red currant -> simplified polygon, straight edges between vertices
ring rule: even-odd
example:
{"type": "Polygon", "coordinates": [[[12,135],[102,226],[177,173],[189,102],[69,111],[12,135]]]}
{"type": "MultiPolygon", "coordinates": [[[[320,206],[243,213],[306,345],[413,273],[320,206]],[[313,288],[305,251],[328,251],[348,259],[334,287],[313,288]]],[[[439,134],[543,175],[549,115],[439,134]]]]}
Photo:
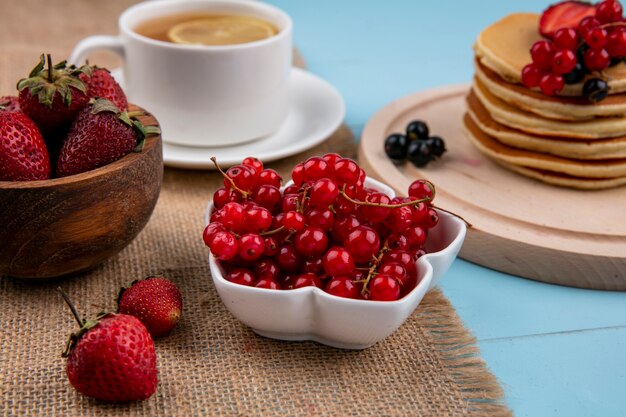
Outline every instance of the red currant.
{"type": "MultiPolygon", "coordinates": [[[[361,219],[366,220],[371,223],[379,223],[384,221],[391,213],[391,209],[387,207],[378,206],[360,205],[358,214],[361,219]]],[[[374,192],[367,195],[364,201],[377,205],[382,204],[389,205],[391,201],[389,197],[382,193],[378,192],[374,192]]]]}
{"type": "Polygon", "coordinates": [[[335,221],[335,217],[330,209],[326,208],[313,208],[306,211],[305,216],[306,223],[311,226],[318,227],[324,231],[329,231],[333,226],[335,221]]]}
{"type": "Polygon", "coordinates": [[[397,280],[391,276],[386,274],[379,274],[370,281],[369,290],[370,288],[370,299],[377,301],[393,301],[398,299],[400,294],[400,286],[397,280]]]}
{"type": "Polygon", "coordinates": [[[225,187],[219,187],[215,192],[213,196],[213,201],[214,205],[217,210],[221,209],[224,205],[230,202],[239,202],[240,198],[239,199],[240,195],[232,190],[225,187]]]}
{"type": "Polygon", "coordinates": [[[417,248],[421,246],[426,242],[427,234],[425,229],[419,226],[415,226],[410,228],[405,231],[405,235],[407,238],[411,249],[412,248],[417,248]]]}
{"type": "Polygon", "coordinates": [[[280,188],[282,180],[281,176],[273,169],[264,169],[259,175],[258,179],[259,185],[271,185],[277,188],[280,188]]]}
{"type": "Polygon", "coordinates": [[[423,179],[418,179],[410,184],[408,191],[409,196],[421,200],[428,199],[429,204],[434,199],[435,191],[431,183],[423,179]]]}
{"type": "Polygon", "coordinates": [[[540,81],[542,74],[541,69],[535,64],[532,63],[527,65],[522,69],[521,78],[522,82],[526,87],[530,88],[534,88],[539,86],[540,81]]]}
{"type": "Polygon", "coordinates": [[[284,220],[283,218],[282,225],[289,231],[298,231],[302,230],[305,226],[305,218],[303,214],[299,212],[295,211],[290,211],[285,213],[284,220]]]}
{"type": "Polygon", "coordinates": [[[220,260],[229,260],[234,258],[238,254],[239,246],[237,240],[233,234],[229,232],[225,231],[220,231],[215,233],[211,241],[209,246],[211,251],[216,258],[220,260]]]}
{"type": "Polygon", "coordinates": [[[552,96],[556,94],[562,90],[565,84],[562,76],[553,74],[552,73],[548,73],[543,75],[540,82],[540,88],[543,93],[547,95],[552,96]]]}
{"type": "Polygon", "coordinates": [[[345,237],[343,246],[352,254],[355,261],[358,262],[368,262],[377,254],[380,249],[380,239],[375,230],[370,227],[364,226],[359,226],[354,229],[345,237]]]}
{"type": "Polygon", "coordinates": [[[428,214],[429,207],[424,203],[420,203],[412,207],[412,226],[418,226],[422,224],[426,221],[428,214]]]}
{"type": "Polygon", "coordinates": [[[396,262],[400,263],[406,269],[408,277],[412,274],[416,274],[417,268],[415,261],[409,252],[401,250],[391,250],[383,256],[381,263],[396,262]]]}
{"type": "MultiPolygon", "coordinates": [[[[251,191],[256,181],[255,173],[253,169],[247,166],[243,165],[235,165],[227,170],[226,175],[229,179],[230,178],[237,188],[243,191],[251,191]]],[[[227,178],[224,178],[224,186],[227,188],[231,188],[232,184],[227,178]]]]}
{"type": "Polygon", "coordinates": [[[315,274],[311,273],[305,273],[298,275],[295,279],[293,283],[293,289],[302,288],[312,286],[316,287],[321,288],[321,280],[315,274]]]}
{"type": "Polygon", "coordinates": [[[291,211],[296,211],[298,207],[298,204],[300,197],[298,194],[284,194],[282,198],[281,205],[281,211],[284,213],[291,211]]]}
{"type": "Polygon", "coordinates": [[[600,26],[601,24],[595,17],[591,16],[587,16],[581,20],[578,27],[578,31],[580,35],[580,36],[584,38],[588,31],[592,29],[600,26]]]}
{"type": "Polygon", "coordinates": [[[277,210],[282,197],[280,191],[277,187],[270,185],[265,185],[265,184],[258,187],[253,194],[252,198],[259,206],[263,207],[273,213],[277,210]]]}
{"type": "Polygon", "coordinates": [[[260,206],[256,206],[251,208],[246,211],[246,230],[253,231],[258,233],[263,232],[269,230],[272,224],[273,218],[269,210],[260,206]]]}
{"type": "Polygon", "coordinates": [[[400,233],[391,233],[387,238],[387,246],[391,249],[396,249],[407,250],[410,248],[408,238],[400,233]]]}
{"type": "Polygon", "coordinates": [[[576,30],[572,28],[561,28],[556,31],[553,38],[554,46],[558,48],[561,48],[573,51],[576,51],[578,47],[578,34],[576,30]]]}
{"type": "Polygon", "coordinates": [[[267,259],[263,260],[256,264],[254,271],[256,277],[260,279],[266,278],[275,280],[277,281],[280,277],[280,270],[277,264],[274,260],[267,259]]]}
{"type": "Polygon", "coordinates": [[[219,222],[211,222],[210,224],[205,227],[203,234],[203,240],[205,244],[205,245],[210,246],[210,242],[211,242],[213,237],[217,232],[221,231],[225,231],[225,228],[223,224],[219,222]]]}
{"type": "Polygon", "coordinates": [[[317,257],[315,258],[310,258],[305,260],[302,269],[303,272],[309,272],[319,276],[324,274],[323,262],[322,258],[317,257]]]}
{"type": "Polygon", "coordinates": [[[379,273],[389,275],[394,278],[395,278],[402,286],[407,279],[407,273],[405,268],[400,263],[396,262],[386,262],[388,263],[381,264],[378,270],[379,273]]]}
{"type": "Polygon", "coordinates": [[[242,236],[239,240],[239,249],[238,254],[241,259],[245,261],[251,261],[255,260],[259,258],[263,255],[265,248],[265,243],[263,238],[257,234],[249,233],[242,236]]]}
{"type": "Polygon", "coordinates": [[[247,157],[242,161],[242,165],[248,166],[254,169],[258,175],[263,171],[264,167],[263,163],[258,158],[252,157],[247,157]]]}
{"type": "Polygon", "coordinates": [[[324,270],[328,275],[333,276],[348,275],[354,272],[355,268],[354,260],[351,254],[345,248],[339,247],[331,247],[325,254],[323,258],[323,266],[324,270]]]}
{"type": "Polygon", "coordinates": [[[325,291],[330,294],[340,297],[354,299],[359,299],[359,290],[352,280],[350,276],[337,276],[339,277],[334,277],[326,284],[325,291]]]}
{"type": "Polygon", "coordinates": [[[588,49],[584,55],[584,64],[586,68],[590,71],[600,71],[608,67],[610,63],[610,55],[606,49],[588,49]]]}
{"type": "Polygon", "coordinates": [[[554,54],[554,50],[553,46],[551,42],[546,40],[541,40],[534,43],[530,51],[533,63],[542,70],[550,70],[552,66],[552,59],[554,54]]]}
{"type": "Polygon", "coordinates": [[[281,269],[288,272],[293,272],[297,271],[301,264],[301,260],[299,256],[295,250],[293,246],[287,244],[283,244],[279,249],[275,257],[278,264],[281,269]]]}
{"type": "Polygon", "coordinates": [[[386,220],[386,225],[394,232],[401,232],[411,227],[412,221],[412,212],[410,207],[406,206],[392,209],[390,214],[386,220]]]}
{"type": "Polygon", "coordinates": [[[430,229],[435,227],[438,223],[439,219],[439,216],[436,210],[432,208],[428,209],[428,214],[423,224],[422,224],[426,229],[430,229]]]}
{"type": "Polygon", "coordinates": [[[596,27],[589,30],[585,33],[584,39],[588,46],[592,49],[599,49],[603,48],[606,44],[607,38],[607,34],[606,30],[600,27],[596,27]]]}
{"type": "Polygon", "coordinates": [[[356,228],[361,225],[360,221],[356,217],[352,215],[348,215],[344,217],[337,217],[335,220],[334,225],[332,229],[332,233],[333,239],[337,242],[343,243],[343,242],[349,233],[356,228]]]}
{"type": "Polygon", "coordinates": [[[601,23],[611,23],[619,21],[622,19],[623,8],[619,1],[615,0],[606,0],[596,4],[596,12],[595,16],[597,20],[601,23]]]}
{"type": "Polygon", "coordinates": [[[303,163],[299,163],[293,168],[291,176],[295,186],[298,187],[303,183],[304,179],[304,165],[303,163]]]}
{"type": "Polygon", "coordinates": [[[307,226],[296,234],[294,238],[294,245],[297,252],[301,255],[307,257],[318,257],[323,255],[327,248],[329,243],[328,238],[325,232],[317,227],[307,226]]]}
{"type": "Polygon", "coordinates": [[[304,162],[303,169],[303,181],[316,181],[322,178],[328,177],[328,172],[329,168],[328,164],[325,160],[320,157],[311,157],[304,162]]]}
{"type": "Polygon", "coordinates": [[[558,49],[555,53],[553,57],[552,65],[552,69],[553,73],[559,75],[566,74],[574,70],[577,63],[577,59],[576,55],[573,51],[566,49],[558,49]]]}
{"type": "Polygon", "coordinates": [[[339,194],[339,189],[336,183],[332,180],[328,178],[323,178],[316,181],[313,185],[310,190],[310,204],[319,207],[327,207],[335,202],[336,199],[339,194]]]}
{"type": "Polygon", "coordinates": [[[231,282],[242,285],[249,286],[253,286],[256,280],[255,276],[254,276],[250,270],[243,268],[238,268],[233,270],[226,275],[226,279],[231,282]]]}
{"type": "Polygon", "coordinates": [[[342,185],[352,185],[356,184],[359,179],[360,173],[360,168],[356,162],[350,159],[346,158],[342,158],[335,163],[334,170],[334,178],[341,189],[342,185]]]}
{"type": "Polygon", "coordinates": [[[254,286],[258,288],[270,289],[275,290],[280,290],[281,288],[280,284],[276,281],[271,279],[259,279],[255,284],[254,286]]]}
{"type": "Polygon", "coordinates": [[[269,257],[275,256],[278,252],[279,247],[279,243],[275,236],[267,236],[265,238],[264,236],[265,249],[263,255],[269,257]]]}
{"type": "Polygon", "coordinates": [[[334,173],[334,167],[337,161],[338,161],[343,158],[342,157],[342,156],[336,153],[330,153],[326,154],[322,157],[328,164],[331,169],[332,172],[329,172],[329,176],[333,177],[334,173]]]}
{"type": "Polygon", "coordinates": [[[607,40],[607,44],[606,48],[611,57],[620,58],[626,56],[626,29],[619,27],[613,29],[610,33],[607,40]]]}

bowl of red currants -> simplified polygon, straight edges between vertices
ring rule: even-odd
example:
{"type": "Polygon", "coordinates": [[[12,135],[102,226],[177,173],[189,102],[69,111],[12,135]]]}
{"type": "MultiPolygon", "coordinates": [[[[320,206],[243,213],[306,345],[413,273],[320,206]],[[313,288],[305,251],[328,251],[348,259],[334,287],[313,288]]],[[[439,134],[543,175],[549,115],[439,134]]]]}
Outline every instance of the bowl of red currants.
{"type": "Polygon", "coordinates": [[[435,186],[426,180],[416,180],[407,191],[407,197],[396,196],[390,187],[367,176],[355,161],[335,154],[309,158],[293,168],[291,181],[281,187],[282,178],[273,170],[264,168],[261,161],[250,157],[223,172],[224,185],[215,192],[205,214],[204,242],[210,248],[209,261],[213,282],[224,304],[233,315],[260,335],[276,339],[294,341],[311,340],[337,348],[364,349],[387,337],[402,325],[451,265],[462,246],[466,231],[466,223],[455,215],[434,206],[435,186]]]}

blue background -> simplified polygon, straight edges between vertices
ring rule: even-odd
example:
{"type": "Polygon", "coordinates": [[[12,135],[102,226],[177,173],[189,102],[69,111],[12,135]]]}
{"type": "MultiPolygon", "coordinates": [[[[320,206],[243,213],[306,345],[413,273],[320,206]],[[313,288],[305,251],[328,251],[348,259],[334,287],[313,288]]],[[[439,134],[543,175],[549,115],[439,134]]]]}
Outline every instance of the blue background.
{"type": "MultiPolygon", "coordinates": [[[[483,357],[505,390],[507,403],[517,416],[626,416],[626,294],[575,289],[539,283],[489,270],[458,259],[442,281],[442,287],[466,325],[476,337],[483,357]]],[[[400,1],[269,0],[292,16],[295,27],[295,42],[305,57],[309,69],[332,83],[345,98],[347,109],[346,122],[358,137],[370,117],[379,109],[394,99],[439,85],[469,82],[472,76],[473,41],[482,28],[512,12],[521,11],[541,12],[550,3],[543,1],[400,1]]]]}

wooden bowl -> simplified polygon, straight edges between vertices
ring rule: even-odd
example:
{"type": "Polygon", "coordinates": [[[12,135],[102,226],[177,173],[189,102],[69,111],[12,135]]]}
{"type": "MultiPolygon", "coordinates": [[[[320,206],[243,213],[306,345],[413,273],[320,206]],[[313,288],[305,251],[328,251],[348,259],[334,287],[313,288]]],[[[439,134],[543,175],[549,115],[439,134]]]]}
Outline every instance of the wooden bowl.
{"type": "MultiPolygon", "coordinates": [[[[147,137],[142,153],[132,153],[106,166],[80,174],[56,179],[22,182],[0,181],[0,216],[2,224],[0,228],[0,274],[29,279],[46,279],[88,270],[116,254],[129,244],[148,222],[158,198],[163,177],[162,146],[160,134],[147,137]]],[[[151,114],[139,118],[146,125],[159,125],[151,114]]],[[[131,110],[142,110],[131,105],[131,110]]]]}

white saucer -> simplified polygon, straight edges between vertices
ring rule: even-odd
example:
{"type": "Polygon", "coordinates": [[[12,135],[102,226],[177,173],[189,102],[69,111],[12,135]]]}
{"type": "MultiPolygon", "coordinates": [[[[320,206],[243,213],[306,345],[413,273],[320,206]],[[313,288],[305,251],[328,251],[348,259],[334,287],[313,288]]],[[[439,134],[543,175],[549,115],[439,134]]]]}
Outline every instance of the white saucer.
{"type": "MultiPolygon", "coordinates": [[[[287,118],[279,130],[273,134],[252,142],[228,147],[208,147],[204,148],[190,147],[163,142],[163,157],[165,166],[190,169],[215,169],[209,157],[215,156],[223,168],[238,163],[247,156],[254,156],[265,162],[271,161],[293,155],[318,145],[331,135],[341,124],[345,115],[345,105],[342,97],[335,88],[321,78],[301,69],[293,68],[291,76],[291,101],[292,105],[287,118]]],[[[124,89],[124,82],[121,70],[117,69],[111,72],[124,89]]],[[[149,112],[149,104],[146,108],[149,112]]]]}

